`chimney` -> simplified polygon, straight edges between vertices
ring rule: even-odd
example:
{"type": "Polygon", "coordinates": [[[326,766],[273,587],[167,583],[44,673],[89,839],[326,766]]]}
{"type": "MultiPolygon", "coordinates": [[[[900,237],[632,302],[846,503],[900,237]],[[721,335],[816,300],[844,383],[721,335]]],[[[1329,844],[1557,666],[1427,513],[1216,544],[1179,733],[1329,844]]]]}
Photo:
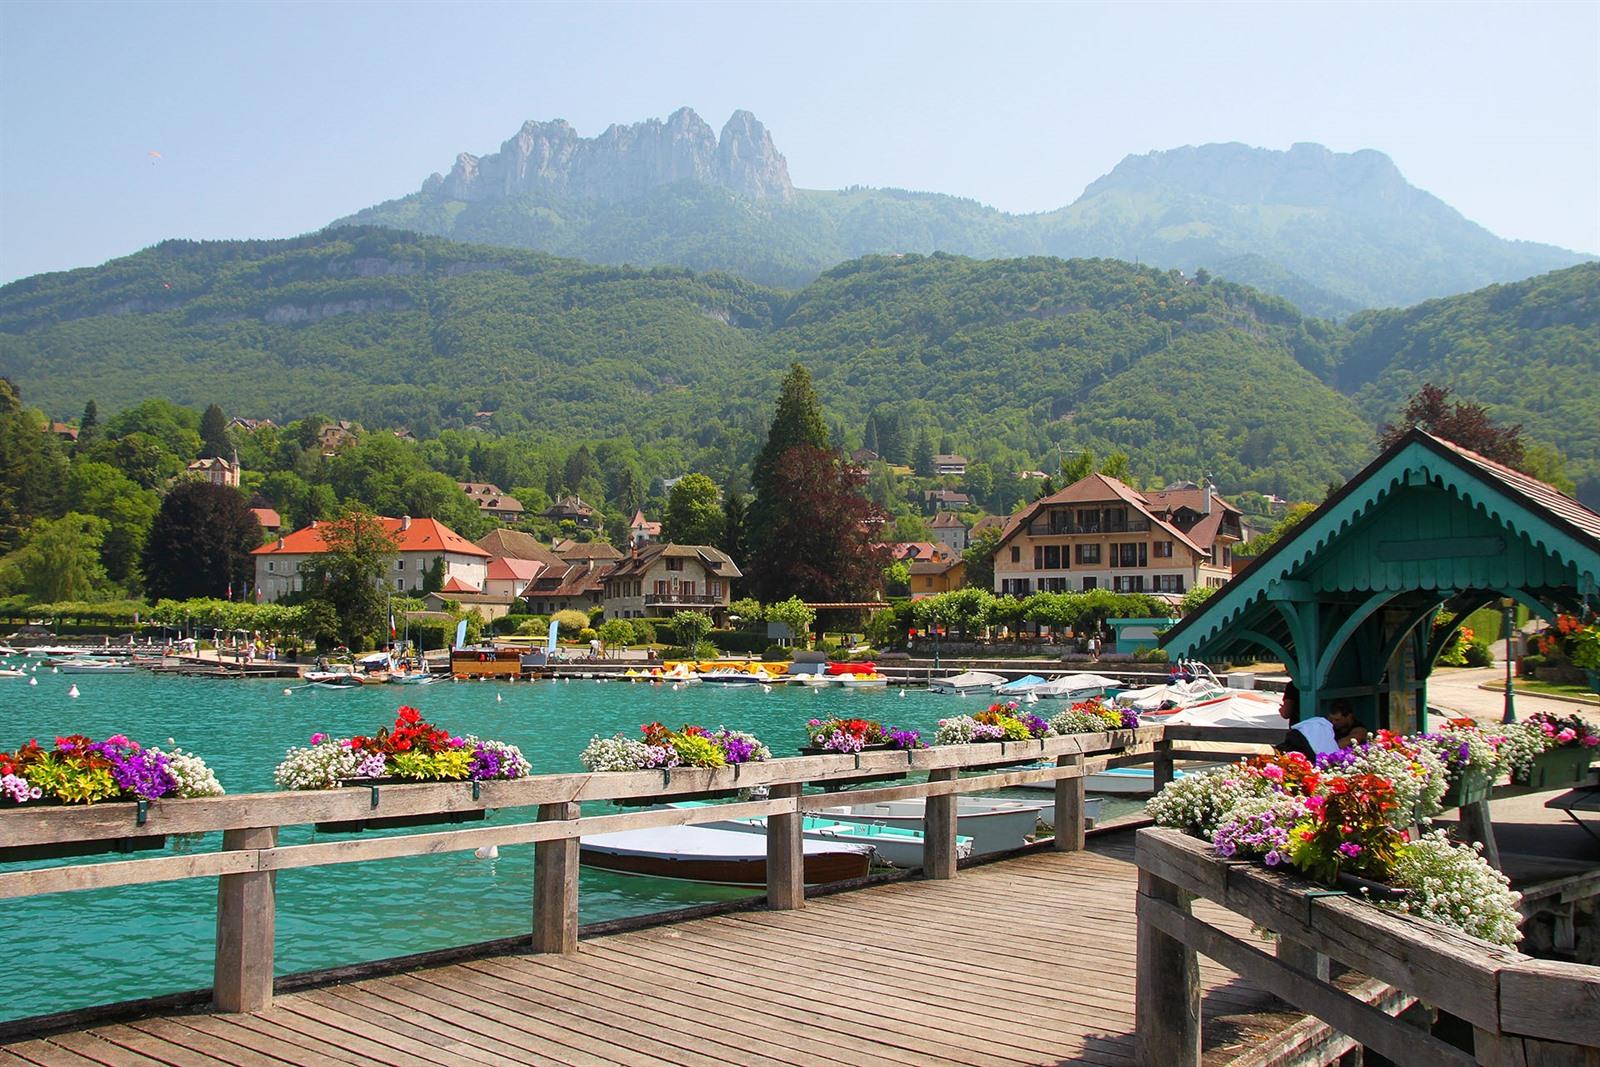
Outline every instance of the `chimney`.
{"type": "Polygon", "coordinates": [[[1202,514],[1208,516],[1212,513],[1213,507],[1213,501],[1214,487],[1208,479],[1203,486],[1203,499],[1202,514]]]}
{"type": "MultiPolygon", "coordinates": [[[[402,515],[400,523],[400,530],[405,531],[409,530],[412,521],[410,515],[402,515]]],[[[1207,509],[1209,512],[1209,504],[1207,509]]]]}
{"type": "Polygon", "coordinates": [[[277,540],[277,551],[283,551],[285,547],[285,539],[280,536],[277,540]]]}

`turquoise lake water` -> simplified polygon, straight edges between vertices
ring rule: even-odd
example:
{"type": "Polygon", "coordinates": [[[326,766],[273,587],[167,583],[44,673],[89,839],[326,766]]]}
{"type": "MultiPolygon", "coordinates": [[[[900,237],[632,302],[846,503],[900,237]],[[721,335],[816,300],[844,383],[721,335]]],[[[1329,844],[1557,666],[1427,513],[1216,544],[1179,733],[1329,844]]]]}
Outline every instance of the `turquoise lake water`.
{"type": "MultiPolygon", "coordinates": [[[[982,699],[886,690],[665,688],[615,682],[441,683],[421,688],[370,686],[351,691],[304,689],[284,695],[285,681],[223,681],[138,674],[98,677],[52,674],[42,668],[35,687],[20,679],[0,679],[0,750],[74,731],[100,738],[120,732],[146,744],[166,744],[168,737],[207,760],[229,793],[271,790],[273,770],[287,748],[321,730],[341,737],[391,724],[396,707],[409,702],[442,728],[516,743],[538,772],[581,771],[578,755],[593,734],[634,733],[644,721],[749,729],[781,756],[796,753],[807,718],[831,714],[873,717],[931,735],[938,718],[983,707],[982,699]],[[82,696],[66,695],[75,681],[82,696]]],[[[0,956],[10,961],[10,978],[0,990],[0,1020],[210,986],[217,881],[194,880],[0,901],[0,956]]],[[[502,848],[498,860],[481,861],[462,853],[287,871],[278,874],[276,967],[286,974],[529,933],[531,926],[532,845],[502,848]]],[[[582,870],[579,920],[584,923],[751,895],[750,891],[609,874],[582,870]]],[[[220,833],[169,839],[168,850],[209,851],[220,847],[220,833]]],[[[346,838],[291,826],[279,835],[283,844],[346,838]]],[[[496,823],[532,819],[532,808],[492,814],[496,823]]],[[[587,804],[585,814],[603,813],[608,805],[587,804]]]]}

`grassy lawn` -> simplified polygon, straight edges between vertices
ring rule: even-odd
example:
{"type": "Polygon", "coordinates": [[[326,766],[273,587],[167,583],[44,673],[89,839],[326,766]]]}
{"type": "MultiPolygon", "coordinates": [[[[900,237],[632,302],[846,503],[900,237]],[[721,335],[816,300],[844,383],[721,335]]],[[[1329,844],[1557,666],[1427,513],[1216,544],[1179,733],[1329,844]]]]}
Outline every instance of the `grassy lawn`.
{"type": "Polygon", "coordinates": [[[1600,703],[1600,695],[1585,685],[1563,684],[1531,679],[1517,678],[1514,683],[1517,691],[1538,694],[1576,698],[1595,703],[1600,703]]]}

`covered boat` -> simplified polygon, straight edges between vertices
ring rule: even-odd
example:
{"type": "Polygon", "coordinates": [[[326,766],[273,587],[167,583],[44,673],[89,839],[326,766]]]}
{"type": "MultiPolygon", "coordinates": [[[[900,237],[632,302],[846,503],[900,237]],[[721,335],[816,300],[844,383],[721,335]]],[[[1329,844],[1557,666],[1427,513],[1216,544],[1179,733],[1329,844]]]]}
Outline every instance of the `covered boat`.
{"type": "MultiPolygon", "coordinates": [[[[1028,843],[1038,826],[1041,803],[1029,800],[960,796],[957,800],[957,834],[972,838],[974,854],[979,855],[1018,848],[1028,843]]],[[[841,822],[875,824],[922,831],[927,800],[919,799],[837,806],[820,809],[816,814],[841,822]]]]}
{"type": "MultiPolygon", "coordinates": [[[[766,835],[700,826],[674,826],[585,836],[580,843],[580,863],[625,874],[757,888],[766,884],[766,835]]],[[[818,885],[864,877],[869,871],[873,850],[870,844],[813,840],[803,840],[804,883],[818,885]]]]}
{"type": "MultiPolygon", "coordinates": [[[[803,821],[803,839],[815,841],[864,843],[871,846],[880,862],[900,868],[916,868],[924,865],[925,837],[921,830],[878,823],[847,823],[823,816],[806,816],[803,821]]],[[[768,821],[764,818],[750,818],[703,824],[710,828],[765,835],[768,821]]],[[[957,836],[957,856],[964,859],[972,854],[973,844],[969,837],[957,836]]]]}
{"type": "Polygon", "coordinates": [[[995,694],[1004,697],[1026,696],[1039,686],[1046,683],[1046,679],[1039,675],[1030,674],[994,687],[995,694]]]}
{"type": "Polygon", "coordinates": [[[1282,693],[1254,690],[1224,690],[1221,694],[1197,701],[1170,711],[1141,712],[1141,722],[1147,725],[1183,725],[1227,728],[1288,729],[1290,723],[1281,715],[1282,693]]]}
{"type": "Polygon", "coordinates": [[[1060,676],[1032,689],[1031,694],[1042,699],[1063,699],[1073,701],[1083,700],[1096,696],[1104,696],[1111,690],[1120,689],[1120,682],[1097,674],[1078,673],[1060,676]]]}
{"type": "Polygon", "coordinates": [[[966,672],[949,677],[929,681],[930,690],[937,693],[962,694],[993,691],[994,687],[1005,683],[1006,679],[999,675],[983,672],[966,672]]]}

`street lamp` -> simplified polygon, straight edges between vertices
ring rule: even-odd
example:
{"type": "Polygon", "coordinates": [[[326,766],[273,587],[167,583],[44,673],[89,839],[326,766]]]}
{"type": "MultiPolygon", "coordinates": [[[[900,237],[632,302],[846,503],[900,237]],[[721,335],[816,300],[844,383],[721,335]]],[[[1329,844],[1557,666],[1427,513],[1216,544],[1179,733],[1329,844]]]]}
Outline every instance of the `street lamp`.
{"type": "Polygon", "coordinates": [[[1506,669],[1502,724],[1510,724],[1516,721],[1513,674],[1514,668],[1515,599],[1508,596],[1499,601],[1504,613],[1504,630],[1506,669]]]}

